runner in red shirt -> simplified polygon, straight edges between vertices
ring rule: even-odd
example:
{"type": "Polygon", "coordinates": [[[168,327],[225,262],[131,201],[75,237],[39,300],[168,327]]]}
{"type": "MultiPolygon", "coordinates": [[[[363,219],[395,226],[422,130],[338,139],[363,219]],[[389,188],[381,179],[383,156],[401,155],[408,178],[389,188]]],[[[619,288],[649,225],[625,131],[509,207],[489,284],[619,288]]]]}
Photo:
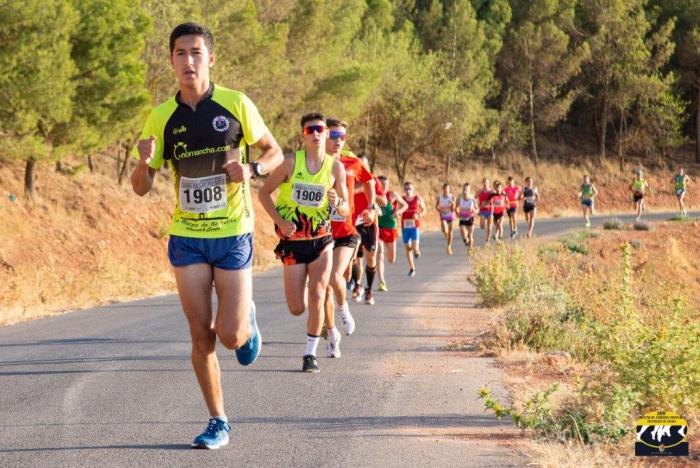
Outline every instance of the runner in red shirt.
{"type": "Polygon", "coordinates": [[[415,260],[420,257],[420,249],[419,245],[420,235],[420,216],[427,211],[423,198],[415,192],[411,182],[406,181],[404,184],[404,192],[403,199],[407,204],[407,208],[402,214],[401,218],[402,232],[402,239],[405,245],[409,269],[408,276],[412,277],[416,275],[415,260]]]}
{"type": "Polygon", "coordinates": [[[484,178],[482,182],[483,183],[482,188],[477,197],[479,205],[480,225],[481,229],[487,228],[486,239],[487,244],[491,240],[492,228],[493,210],[491,202],[491,198],[492,192],[490,188],[490,182],[488,178],[484,178]]]}
{"type": "Polygon", "coordinates": [[[494,191],[491,195],[491,202],[495,231],[494,238],[498,241],[502,240],[503,234],[502,221],[508,202],[507,197],[503,190],[503,187],[500,181],[494,181],[494,191]]]}
{"type": "MultiPolygon", "coordinates": [[[[344,332],[348,335],[352,334],[355,328],[355,322],[350,312],[346,297],[345,273],[350,263],[359,242],[359,237],[353,221],[355,184],[357,180],[364,184],[363,189],[371,203],[375,203],[375,183],[370,172],[352,152],[343,150],[347,137],[347,123],[334,118],[325,120],[329,129],[329,135],[326,146],[327,153],[339,159],[346,171],[346,183],[348,191],[348,200],[350,204],[351,215],[346,217],[340,216],[335,213],[331,214],[332,233],[334,240],[333,263],[329,285],[325,303],[325,323],[327,335],[327,356],[338,358],[342,355],[339,348],[340,334],[335,326],[335,309],[340,312],[344,332]],[[335,296],[335,307],[332,301],[335,296]]],[[[367,211],[366,216],[367,222],[372,222],[375,216],[374,212],[367,211]]]]}
{"type": "Polygon", "coordinates": [[[509,176],[507,179],[507,186],[503,189],[508,199],[508,204],[507,211],[509,220],[510,234],[511,238],[516,236],[518,232],[517,227],[516,214],[519,202],[522,198],[522,188],[516,185],[513,177],[509,176]]]}
{"type": "MultiPolygon", "coordinates": [[[[363,300],[362,281],[362,262],[364,257],[366,264],[365,271],[367,280],[367,286],[364,291],[364,302],[368,305],[374,305],[374,298],[372,292],[373,283],[376,272],[376,254],[378,242],[377,204],[370,204],[365,192],[358,192],[356,185],[355,200],[355,209],[353,215],[354,223],[360,237],[360,243],[353,268],[353,277],[355,284],[352,296],[359,302],[363,300]],[[371,210],[376,213],[372,222],[367,223],[366,213],[371,210]]],[[[375,197],[376,203],[382,205],[386,205],[386,197],[383,184],[374,176],[375,186],[375,197]]],[[[361,159],[366,168],[369,164],[366,157],[362,155],[361,159]]]]}

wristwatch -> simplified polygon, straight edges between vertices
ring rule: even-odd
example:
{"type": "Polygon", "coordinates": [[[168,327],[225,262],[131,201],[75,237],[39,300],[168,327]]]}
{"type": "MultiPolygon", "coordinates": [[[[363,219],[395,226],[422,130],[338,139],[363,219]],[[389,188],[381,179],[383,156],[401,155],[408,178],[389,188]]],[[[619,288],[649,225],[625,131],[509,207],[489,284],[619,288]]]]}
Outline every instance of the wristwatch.
{"type": "Polygon", "coordinates": [[[252,172],[252,178],[256,178],[262,176],[263,174],[262,175],[263,168],[261,163],[257,162],[251,162],[250,165],[252,172]]]}
{"type": "Polygon", "coordinates": [[[368,204],[367,209],[370,210],[376,210],[377,207],[376,204],[372,203],[370,204],[368,204]]]}

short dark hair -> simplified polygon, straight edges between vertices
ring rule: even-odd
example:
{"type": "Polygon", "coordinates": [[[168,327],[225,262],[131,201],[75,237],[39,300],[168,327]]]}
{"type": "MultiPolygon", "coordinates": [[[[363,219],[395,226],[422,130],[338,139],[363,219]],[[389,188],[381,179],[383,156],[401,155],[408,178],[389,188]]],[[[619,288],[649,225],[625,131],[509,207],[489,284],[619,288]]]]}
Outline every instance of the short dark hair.
{"type": "Polygon", "coordinates": [[[328,118],[326,121],[327,126],[330,127],[343,127],[347,130],[348,129],[348,125],[346,122],[334,117],[332,118],[328,118]]]}
{"type": "Polygon", "coordinates": [[[388,176],[383,175],[379,175],[378,178],[380,180],[385,181],[383,180],[388,180],[387,177],[388,176]]]}
{"type": "Polygon", "coordinates": [[[182,36],[189,35],[198,35],[203,36],[207,48],[211,53],[214,49],[214,42],[212,34],[208,28],[200,24],[192,22],[186,22],[188,23],[183,23],[176,26],[171,33],[169,42],[170,52],[171,56],[173,54],[176,39],[182,36]]]}
{"type": "Polygon", "coordinates": [[[511,176],[508,176],[507,178],[507,182],[513,181],[515,179],[511,176]]]}
{"type": "Polygon", "coordinates": [[[324,115],[318,112],[311,112],[302,116],[300,120],[300,123],[302,130],[308,121],[320,120],[327,124],[327,123],[326,119],[324,115]]]}
{"type": "Polygon", "coordinates": [[[443,186],[443,190],[448,187],[449,187],[449,183],[444,183],[443,186]]]}
{"type": "Polygon", "coordinates": [[[408,181],[405,181],[403,185],[404,187],[407,186],[411,186],[413,185],[412,182],[408,181]]]}

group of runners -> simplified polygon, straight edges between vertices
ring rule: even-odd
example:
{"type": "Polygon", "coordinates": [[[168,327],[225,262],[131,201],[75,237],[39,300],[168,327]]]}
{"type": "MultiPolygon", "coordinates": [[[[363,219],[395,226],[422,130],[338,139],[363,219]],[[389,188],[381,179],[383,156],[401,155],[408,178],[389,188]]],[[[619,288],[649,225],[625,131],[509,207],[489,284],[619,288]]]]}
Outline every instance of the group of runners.
{"type": "MultiPolygon", "coordinates": [[[[251,179],[267,175],[258,195],[262,206],[273,221],[279,240],[275,252],[283,265],[285,298],[291,315],[307,314],[302,371],[319,372],[317,353],[321,335],[325,331],[327,357],[340,358],[341,333],[335,322],[339,317],[343,334],[351,335],[356,328],[347,297],[374,305],[373,285],[377,278],[379,291],[388,291],[385,263],[395,263],[399,233],[405,247],[409,278],[416,274],[416,260],[420,258],[420,219],[428,212],[425,202],[409,180],[403,184],[403,194],[393,191],[388,177],[372,175],[368,163],[345,148],[349,127],[344,121],[315,112],[301,116],[299,133],[303,143],[301,149],[285,156],[252,101],[242,93],[213,84],[208,73],[216,61],[213,37],[207,28],[193,22],[177,25],[170,35],[170,62],[180,85],[177,94],[151,110],[132,154],[138,161],[131,177],[133,191],[142,197],[151,191],[156,173],[167,161],[173,176],[176,199],[169,231],[168,256],[174,272],[181,304],[189,326],[192,364],[210,417],[205,430],[194,438],[192,447],[212,449],[228,444],[230,425],[225,414],[219,362],[215,349],[216,341],[234,352],[240,365],[253,365],[261,351],[262,339],[252,298],[253,214],[251,179]],[[252,147],[260,153],[253,162],[252,147]],[[215,314],[212,293],[217,295],[215,314]]],[[[520,188],[510,176],[505,185],[484,179],[479,193],[474,195],[468,182],[456,198],[446,184],[435,203],[447,241],[447,253],[452,254],[452,224],[458,218],[462,239],[470,251],[474,246],[473,229],[477,215],[488,241],[503,239],[503,218],[507,213],[511,238],[517,235],[516,213],[521,203],[528,225],[527,237],[531,236],[540,195],[531,177],[520,188]]],[[[589,199],[591,211],[597,191],[587,178],[580,197],[589,199]]],[[[682,172],[675,180],[680,206],[689,179],[682,172]]],[[[633,189],[643,193],[647,186],[643,180],[633,182],[633,189]]]]}
{"type": "Polygon", "coordinates": [[[540,198],[539,191],[531,177],[526,178],[524,187],[517,186],[514,177],[508,176],[505,187],[500,180],[493,181],[493,186],[488,178],[483,178],[481,188],[476,195],[472,192],[471,182],[466,182],[462,187],[462,192],[456,197],[452,194],[450,185],[444,183],[442,193],[436,198],[435,209],[439,212],[442,232],[446,239],[447,243],[446,249],[448,254],[452,254],[453,227],[454,221],[458,219],[461,238],[469,254],[473,252],[474,244],[474,224],[478,217],[480,229],[486,229],[486,243],[493,241],[500,242],[503,238],[503,219],[507,215],[511,238],[517,236],[518,232],[516,215],[521,203],[527,225],[527,238],[532,237],[537,209],[540,198]]]}
{"type": "Polygon", "coordinates": [[[323,329],[327,337],[327,357],[339,358],[341,333],[334,323],[337,315],[347,336],[356,329],[348,303],[347,285],[352,283],[352,298],[374,305],[373,286],[377,275],[380,290],[387,291],[384,261],[394,263],[399,226],[410,266],[409,277],[415,274],[414,259],[420,257],[420,216],[426,212],[425,203],[408,181],[401,196],[390,190],[389,179],[372,175],[366,162],[344,148],[349,127],[344,121],[314,112],[304,115],[300,121],[301,149],[285,156],[252,101],[242,93],[213,84],[209,74],[216,61],[213,36],[206,27],[196,23],[184,23],[174,27],[169,40],[171,65],[180,85],[177,94],[151,110],[132,154],[138,162],[130,177],[134,192],[142,197],[151,191],[156,171],[167,162],[173,175],[176,200],[169,230],[168,257],[173,268],[182,308],[187,319],[192,343],[191,360],[210,418],[205,430],[195,437],[191,447],[213,449],[228,444],[230,425],[225,414],[219,362],[215,349],[217,339],[227,349],[234,350],[239,364],[247,366],[255,363],[263,343],[252,298],[253,214],[251,179],[268,175],[258,193],[261,204],[274,223],[279,242],[274,252],[283,264],[285,297],[290,314],[301,315],[307,311],[306,336],[301,369],[305,372],[318,372],[317,350],[323,329]],[[252,147],[261,152],[256,160],[252,160],[252,147]],[[212,291],[217,295],[216,314],[212,300],[212,291]]]}

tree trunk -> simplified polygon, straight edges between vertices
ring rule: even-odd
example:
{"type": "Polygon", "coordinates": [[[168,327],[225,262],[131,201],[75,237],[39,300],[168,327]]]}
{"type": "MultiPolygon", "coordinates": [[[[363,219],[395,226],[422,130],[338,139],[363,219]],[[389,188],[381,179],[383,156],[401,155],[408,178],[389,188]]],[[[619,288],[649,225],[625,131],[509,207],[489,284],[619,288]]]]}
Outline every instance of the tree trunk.
{"type": "Polygon", "coordinates": [[[530,130],[531,152],[532,157],[535,164],[539,163],[538,162],[538,156],[536,142],[535,126],[534,115],[534,94],[533,85],[530,81],[529,88],[528,98],[529,104],[529,118],[530,130]]]}
{"type": "Polygon", "coordinates": [[[92,174],[94,171],[94,167],[93,163],[92,158],[89,154],[87,157],[87,159],[89,170],[92,174]]]}
{"type": "Polygon", "coordinates": [[[601,116],[599,124],[598,135],[598,144],[599,142],[598,154],[601,161],[605,160],[606,154],[606,148],[607,128],[609,107],[607,97],[604,96],[601,107],[601,116]]]}
{"type": "Polygon", "coordinates": [[[30,198],[32,198],[34,193],[34,171],[37,160],[32,157],[26,161],[24,183],[24,190],[26,195],[30,198]]]}
{"type": "Polygon", "coordinates": [[[621,172],[624,172],[624,151],[623,147],[624,129],[624,114],[622,111],[620,114],[620,119],[618,135],[618,147],[619,167],[621,172]]]}
{"type": "Polygon", "coordinates": [[[117,144],[115,154],[116,152],[116,171],[117,179],[119,179],[120,172],[121,170],[121,166],[120,161],[121,163],[120,154],[120,146],[118,145],[117,144]]]}
{"type": "Polygon", "coordinates": [[[451,154],[448,154],[446,158],[445,165],[445,171],[444,178],[446,183],[449,183],[449,178],[451,166],[451,154]]]}
{"type": "Polygon", "coordinates": [[[696,89],[696,162],[700,164],[700,81],[698,81],[696,89]]]}
{"type": "Polygon", "coordinates": [[[129,160],[129,147],[125,145],[124,146],[125,152],[125,156],[120,170],[118,176],[118,184],[121,185],[124,177],[127,171],[127,167],[129,160]]]}

